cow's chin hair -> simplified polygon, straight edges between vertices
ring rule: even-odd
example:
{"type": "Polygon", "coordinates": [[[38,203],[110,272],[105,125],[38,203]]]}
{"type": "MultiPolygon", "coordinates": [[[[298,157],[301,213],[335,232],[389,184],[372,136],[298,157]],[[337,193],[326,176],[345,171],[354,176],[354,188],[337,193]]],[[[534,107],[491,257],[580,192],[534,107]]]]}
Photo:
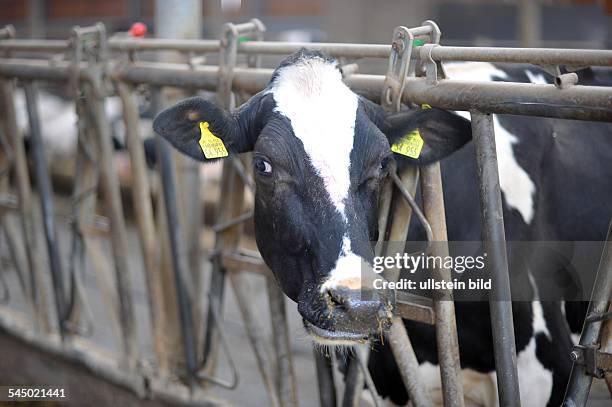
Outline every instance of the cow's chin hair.
{"type": "Polygon", "coordinates": [[[354,346],[361,345],[368,343],[369,339],[368,335],[364,334],[363,335],[347,332],[329,331],[322,328],[318,327],[307,321],[304,321],[305,328],[309,335],[311,337],[316,348],[322,351],[340,350],[342,352],[346,351],[348,353],[354,346]],[[331,337],[332,334],[336,337],[331,337]]]}

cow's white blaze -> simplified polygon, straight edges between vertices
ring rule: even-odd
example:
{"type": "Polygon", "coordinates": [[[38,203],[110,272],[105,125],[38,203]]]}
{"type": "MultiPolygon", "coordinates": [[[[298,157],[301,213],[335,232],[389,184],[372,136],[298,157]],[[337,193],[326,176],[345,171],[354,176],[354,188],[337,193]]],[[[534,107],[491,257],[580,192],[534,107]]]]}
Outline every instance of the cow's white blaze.
{"type": "Polygon", "coordinates": [[[320,288],[320,291],[323,292],[340,287],[357,290],[361,288],[362,280],[362,263],[363,259],[352,252],[350,248],[350,240],[346,235],[343,239],[343,243],[340,255],[334,268],[320,288]]]}
{"type": "MultiPolygon", "coordinates": [[[[497,115],[493,115],[500,182],[500,187],[504,195],[505,201],[508,207],[516,209],[528,225],[532,221],[534,214],[534,203],[535,185],[527,173],[518,163],[514,154],[512,145],[519,143],[518,138],[501,126],[497,115]]],[[[449,78],[459,80],[482,81],[491,81],[495,77],[506,79],[508,75],[489,63],[475,63],[468,63],[450,64],[445,66],[449,78]]],[[[540,83],[544,78],[529,72],[528,77],[533,83],[540,83]]],[[[469,112],[456,112],[462,116],[469,119],[469,112]]]]}
{"type": "MultiPolygon", "coordinates": [[[[342,75],[334,63],[318,57],[309,57],[281,69],[271,88],[276,105],[275,110],[289,119],[295,136],[300,139],[310,162],[322,180],[331,202],[346,223],[345,203],[350,187],[350,157],[353,147],[356,115],[358,106],[358,97],[342,82],[342,75]]],[[[340,286],[358,289],[361,283],[361,258],[351,252],[350,241],[345,232],[341,251],[333,269],[321,288],[322,292],[340,286]]]]}
{"type": "Polygon", "coordinates": [[[350,156],[353,146],[355,122],[359,98],[344,84],[340,71],[336,68],[335,63],[316,57],[302,59],[295,64],[284,67],[279,71],[271,89],[276,105],[275,110],[289,119],[295,136],[300,139],[311,163],[323,181],[332,203],[340,214],[346,219],[344,208],[350,185],[350,156]]]}

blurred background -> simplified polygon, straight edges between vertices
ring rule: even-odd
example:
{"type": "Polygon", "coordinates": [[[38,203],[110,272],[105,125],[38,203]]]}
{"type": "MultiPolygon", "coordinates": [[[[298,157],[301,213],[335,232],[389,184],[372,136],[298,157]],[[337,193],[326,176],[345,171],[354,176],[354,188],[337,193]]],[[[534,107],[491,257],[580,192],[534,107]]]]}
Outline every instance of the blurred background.
{"type": "MultiPolygon", "coordinates": [[[[269,39],[305,41],[325,41],[387,43],[390,37],[390,28],[399,25],[416,26],[428,18],[436,21],[442,29],[444,44],[453,45],[534,46],[584,48],[609,48],[612,43],[612,0],[377,0],[203,0],[197,14],[201,15],[201,37],[217,37],[221,24],[226,21],[240,22],[256,16],[266,25],[269,39]]],[[[73,25],[88,25],[101,20],[110,32],[127,30],[133,21],[144,21],[154,35],[158,30],[155,18],[155,0],[0,0],[0,24],[13,23],[21,35],[36,38],[65,38],[73,25]]],[[[182,3],[189,7],[190,2],[170,1],[161,3],[175,3],[177,8],[182,3]]]]}

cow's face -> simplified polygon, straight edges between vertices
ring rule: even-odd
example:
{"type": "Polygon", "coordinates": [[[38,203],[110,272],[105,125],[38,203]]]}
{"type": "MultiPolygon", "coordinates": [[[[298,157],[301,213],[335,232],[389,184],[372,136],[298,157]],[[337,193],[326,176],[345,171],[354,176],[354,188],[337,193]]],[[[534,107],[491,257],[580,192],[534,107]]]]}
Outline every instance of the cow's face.
{"type": "Polygon", "coordinates": [[[283,62],[275,72],[269,86],[231,115],[199,97],[187,99],[159,114],[154,123],[155,131],[183,152],[200,161],[207,160],[199,141],[201,137],[200,122],[207,122],[209,131],[221,139],[229,154],[252,151],[254,175],[257,186],[255,200],[255,227],[257,244],[264,259],[275,275],[284,293],[297,302],[307,330],[320,342],[335,343],[359,342],[380,334],[390,321],[391,305],[388,293],[373,290],[370,265],[374,254],[371,243],[377,239],[377,206],[382,183],[394,162],[424,164],[437,160],[460,147],[470,138],[469,123],[455,115],[436,109],[416,109],[392,116],[386,115],[380,107],[356,95],[344,83],[335,62],[317,53],[302,50],[283,62]],[[394,157],[389,144],[418,127],[425,143],[417,159],[402,156],[394,157]]]}

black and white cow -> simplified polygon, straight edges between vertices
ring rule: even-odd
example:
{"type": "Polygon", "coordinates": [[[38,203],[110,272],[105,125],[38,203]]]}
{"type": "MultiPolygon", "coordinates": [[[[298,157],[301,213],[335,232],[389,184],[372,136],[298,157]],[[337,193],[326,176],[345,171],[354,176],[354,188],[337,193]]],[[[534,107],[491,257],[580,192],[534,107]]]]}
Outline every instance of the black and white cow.
{"type": "MultiPolygon", "coordinates": [[[[317,52],[301,50],[280,64],[267,87],[231,114],[200,98],[189,98],[157,115],[153,129],[181,151],[199,161],[207,161],[199,142],[201,136],[200,123],[204,121],[230,154],[252,151],[256,184],[255,211],[256,241],[263,257],[287,295],[297,303],[306,329],[317,342],[334,345],[352,345],[379,337],[389,323],[392,304],[387,293],[378,291],[362,297],[362,263],[372,264],[373,250],[370,243],[378,238],[376,214],[380,187],[391,165],[422,165],[442,160],[449,240],[480,240],[479,207],[469,120],[439,109],[411,109],[398,114],[387,114],[377,105],[355,94],[344,84],[337,62],[317,52]],[[404,156],[393,157],[389,144],[418,127],[425,144],[417,160],[404,156]]],[[[603,140],[611,125],[554,120],[495,116],[499,161],[508,240],[602,240],[611,215],[612,143],[603,140]]],[[[570,332],[559,304],[534,302],[514,302],[514,310],[521,395],[526,405],[558,405],[569,373],[570,364],[558,351],[568,352],[571,346],[570,332]]],[[[465,396],[479,405],[494,405],[496,397],[492,345],[487,302],[462,302],[456,308],[462,367],[470,386],[465,396]]],[[[379,391],[399,405],[408,401],[388,348],[376,343],[369,366],[379,391]]],[[[425,376],[436,371],[437,360],[434,328],[413,322],[405,322],[425,376]]],[[[462,71],[491,79],[516,79],[509,74],[488,64],[462,71]]],[[[513,276],[514,287],[536,291],[527,266],[521,275],[513,276]]],[[[425,380],[432,391],[436,386],[433,375],[425,380]]],[[[411,238],[418,238],[417,228],[411,228],[411,238]]],[[[519,80],[529,81],[530,71],[519,80]]]]}

